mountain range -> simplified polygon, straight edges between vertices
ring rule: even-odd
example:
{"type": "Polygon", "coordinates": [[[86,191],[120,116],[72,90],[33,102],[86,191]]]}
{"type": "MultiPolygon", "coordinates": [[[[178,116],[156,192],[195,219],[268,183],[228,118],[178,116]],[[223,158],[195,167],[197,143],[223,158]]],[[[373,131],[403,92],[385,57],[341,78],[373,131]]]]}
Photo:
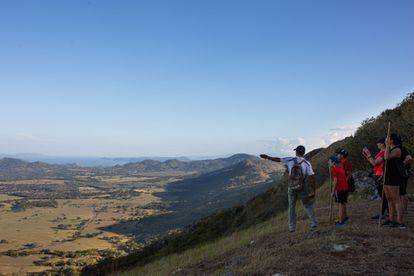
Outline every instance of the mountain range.
{"type": "Polygon", "coordinates": [[[231,154],[218,156],[184,156],[174,157],[152,156],[126,157],[106,157],[84,156],[54,156],[37,153],[24,153],[10,154],[0,153],[0,158],[9,158],[20,159],[24,161],[31,162],[42,162],[50,164],[77,164],[78,166],[89,167],[106,166],[104,167],[119,165],[123,165],[127,163],[131,163],[140,162],[146,160],[151,160],[163,162],[169,160],[189,161],[204,160],[209,160],[221,158],[226,158],[231,156],[231,154]]]}
{"type": "Polygon", "coordinates": [[[238,154],[225,158],[221,158],[210,160],[187,161],[173,160],[162,161],[148,160],[107,167],[84,167],[74,164],[50,164],[43,162],[29,162],[18,159],[8,157],[0,159],[0,180],[32,179],[47,178],[62,178],[69,179],[78,176],[111,175],[120,175],[129,176],[138,175],[146,173],[155,173],[194,174],[204,173],[224,168],[238,163],[245,160],[257,160],[257,157],[245,154],[238,154]]]}

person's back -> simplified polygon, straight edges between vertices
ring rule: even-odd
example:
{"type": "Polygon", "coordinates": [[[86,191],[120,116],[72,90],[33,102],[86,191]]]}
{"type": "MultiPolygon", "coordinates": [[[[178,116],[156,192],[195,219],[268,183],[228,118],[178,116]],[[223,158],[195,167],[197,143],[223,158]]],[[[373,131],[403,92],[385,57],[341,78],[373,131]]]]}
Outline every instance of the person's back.
{"type": "Polygon", "coordinates": [[[301,170],[302,168],[303,175],[305,179],[309,176],[314,175],[314,174],[311,163],[303,157],[297,156],[295,157],[291,157],[281,158],[281,162],[287,167],[289,175],[291,175],[293,166],[296,164],[300,164],[301,170]]]}
{"type": "Polygon", "coordinates": [[[345,170],[342,165],[338,165],[340,166],[334,166],[332,170],[332,175],[337,178],[337,182],[336,191],[348,191],[347,175],[345,170]]]}
{"type": "Polygon", "coordinates": [[[296,153],[296,157],[289,157],[285,158],[271,157],[265,154],[260,155],[260,157],[271,161],[284,163],[287,167],[289,175],[288,198],[289,206],[288,210],[289,230],[291,232],[295,232],[296,228],[296,211],[295,211],[297,199],[300,199],[305,208],[310,220],[311,228],[315,228],[317,224],[316,218],[313,207],[313,199],[315,196],[316,185],[313,170],[311,164],[304,158],[305,150],[304,146],[299,146],[295,149],[296,153]],[[309,178],[312,192],[309,192],[309,189],[307,181],[309,178]]]}

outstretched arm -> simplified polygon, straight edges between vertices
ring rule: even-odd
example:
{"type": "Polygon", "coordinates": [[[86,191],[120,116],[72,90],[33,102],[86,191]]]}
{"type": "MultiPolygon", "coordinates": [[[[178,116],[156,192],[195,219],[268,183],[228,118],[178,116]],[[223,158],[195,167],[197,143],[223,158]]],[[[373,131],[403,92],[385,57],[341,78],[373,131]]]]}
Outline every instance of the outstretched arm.
{"type": "Polygon", "coordinates": [[[272,157],[265,154],[261,154],[260,157],[264,159],[270,160],[276,162],[281,162],[281,159],[277,157],[272,157]]]}

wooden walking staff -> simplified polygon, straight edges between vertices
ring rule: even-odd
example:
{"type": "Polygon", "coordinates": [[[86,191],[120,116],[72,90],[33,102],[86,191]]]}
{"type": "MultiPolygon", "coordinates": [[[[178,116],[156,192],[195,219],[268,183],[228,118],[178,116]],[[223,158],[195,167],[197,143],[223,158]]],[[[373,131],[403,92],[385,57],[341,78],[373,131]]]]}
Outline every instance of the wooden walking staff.
{"type": "MultiPolygon", "coordinates": [[[[382,207],[384,203],[384,196],[385,184],[387,168],[387,159],[385,159],[384,162],[384,166],[383,181],[382,194],[382,198],[381,203],[378,223],[378,227],[382,226],[381,225],[382,215],[382,207]]],[[[390,134],[391,122],[389,122],[388,125],[387,139],[391,138],[390,137],[390,134]]]]}
{"type": "Polygon", "coordinates": [[[332,216],[333,200],[332,192],[333,187],[332,182],[331,167],[332,166],[328,165],[329,171],[330,188],[330,202],[329,219],[329,223],[332,224],[332,216]]]}

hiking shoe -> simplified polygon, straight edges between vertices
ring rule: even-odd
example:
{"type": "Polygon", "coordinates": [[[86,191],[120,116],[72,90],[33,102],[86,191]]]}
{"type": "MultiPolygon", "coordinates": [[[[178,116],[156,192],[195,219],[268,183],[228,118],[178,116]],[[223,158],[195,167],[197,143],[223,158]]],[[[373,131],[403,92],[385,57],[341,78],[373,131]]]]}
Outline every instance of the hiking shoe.
{"type": "Polygon", "coordinates": [[[289,229],[290,234],[291,233],[295,233],[295,229],[289,229]]]}
{"type": "Polygon", "coordinates": [[[401,229],[405,229],[408,227],[404,224],[396,223],[398,224],[398,228],[401,229]]]}
{"type": "Polygon", "coordinates": [[[375,196],[371,196],[370,200],[374,201],[375,200],[379,200],[382,198],[378,195],[373,195],[375,196]]]}
{"type": "Polygon", "coordinates": [[[335,224],[335,226],[340,227],[344,226],[345,224],[345,223],[340,221],[336,221],[335,224]]]}
{"type": "Polygon", "coordinates": [[[345,224],[349,224],[350,222],[349,218],[347,216],[342,222],[345,224]]]}
{"type": "Polygon", "coordinates": [[[397,222],[391,221],[389,225],[389,227],[394,228],[395,228],[399,227],[399,223],[397,222]]]}
{"type": "Polygon", "coordinates": [[[380,225],[382,226],[391,226],[391,223],[393,223],[389,220],[387,220],[380,225]]]}
{"type": "Polygon", "coordinates": [[[380,217],[380,215],[374,215],[376,216],[372,216],[371,219],[373,219],[378,220],[380,217]]]}

